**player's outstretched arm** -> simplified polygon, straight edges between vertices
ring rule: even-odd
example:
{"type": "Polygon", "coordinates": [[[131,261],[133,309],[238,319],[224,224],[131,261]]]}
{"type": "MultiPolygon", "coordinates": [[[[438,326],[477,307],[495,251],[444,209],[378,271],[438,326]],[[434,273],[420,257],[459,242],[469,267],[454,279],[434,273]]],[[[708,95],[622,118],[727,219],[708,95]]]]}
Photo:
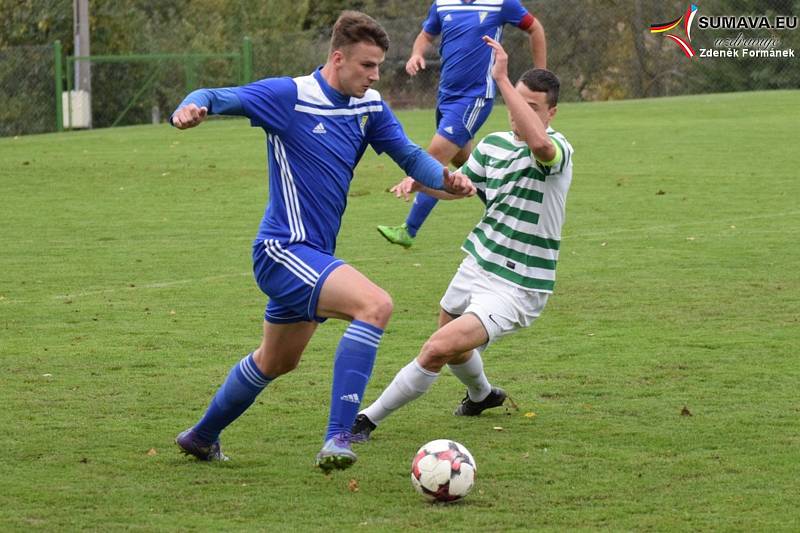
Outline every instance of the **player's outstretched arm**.
{"type": "Polygon", "coordinates": [[[496,82],[511,115],[517,127],[538,161],[551,161],[557,156],[557,149],[548,135],[545,127],[541,120],[520,95],[508,77],[508,56],[501,44],[488,36],[483,36],[484,41],[495,50],[495,63],[492,71],[492,75],[496,82]]]}
{"type": "Polygon", "coordinates": [[[185,129],[196,127],[206,119],[209,114],[226,115],[244,115],[244,110],[240,100],[233,88],[223,88],[219,89],[200,89],[189,94],[173,113],[169,122],[178,129],[185,129]]]}
{"type": "Polygon", "coordinates": [[[476,193],[476,189],[469,178],[460,172],[451,172],[445,167],[443,170],[443,185],[446,190],[432,189],[424,185],[410,177],[405,178],[389,190],[397,197],[409,201],[412,193],[420,191],[441,200],[453,200],[472,196],[476,193]]]}

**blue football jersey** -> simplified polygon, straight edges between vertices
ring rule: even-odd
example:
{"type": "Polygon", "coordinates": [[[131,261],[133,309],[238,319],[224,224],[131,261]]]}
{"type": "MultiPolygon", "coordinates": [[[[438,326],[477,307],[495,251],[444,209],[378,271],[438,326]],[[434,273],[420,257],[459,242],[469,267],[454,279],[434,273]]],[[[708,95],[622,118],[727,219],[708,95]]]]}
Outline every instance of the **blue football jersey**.
{"type": "Polygon", "coordinates": [[[269,200],[257,236],[258,240],[274,240],[286,244],[302,242],[333,255],[354,169],[369,144],[379,153],[387,152],[391,155],[406,150],[410,142],[391,110],[377,91],[369,89],[362,98],[345,96],[328,85],[318,70],[311,75],[294,78],[268,78],[235,89],[245,114],[254,126],[263,128],[267,134],[269,182],[269,200]]]}
{"type": "Polygon", "coordinates": [[[494,51],[483,42],[482,38],[485,34],[501,43],[504,24],[513,24],[525,29],[533,23],[533,18],[518,0],[435,0],[430,8],[427,19],[423,22],[423,31],[433,35],[442,35],[439,50],[442,60],[439,89],[442,94],[489,98],[495,97],[496,86],[490,74],[494,61],[494,51]]]}

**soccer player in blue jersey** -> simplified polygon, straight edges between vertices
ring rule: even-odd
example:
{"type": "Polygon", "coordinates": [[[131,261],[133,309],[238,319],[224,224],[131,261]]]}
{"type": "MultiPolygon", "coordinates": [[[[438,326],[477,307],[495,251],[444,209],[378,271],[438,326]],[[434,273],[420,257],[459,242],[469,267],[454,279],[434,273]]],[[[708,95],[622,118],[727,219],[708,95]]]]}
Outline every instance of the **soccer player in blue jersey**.
{"type": "Polygon", "coordinates": [[[322,448],[315,463],[325,471],[350,467],[357,459],[351,448],[350,429],[360,405],[381,338],[393,310],[390,295],[333,254],[353,172],[368,144],[379,153],[386,152],[403,170],[427,186],[468,197],[476,191],[467,177],[451,172],[409,140],[386,103],[371,86],[379,79],[379,67],[390,44],[385,31],[374,19],[362,13],[345,10],[334,25],[327,63],[309,75],[296,78],[270,78],[236,88],[204,89],[190,93],[171,116],[171,123],[181,130],[199,125],[209,114],[246,116],[254,127],[263,127],[267,136],[270,198],[253,247],[254,276],[261,290],[268,296],[261,345],[235,365],[214,397],[201,421],[175,438],[182,451],[203,460],[226,460],[219,446],[219,434],[254,402],[255,398],[271,381],[295,368],[317,325],[330,317],[349,321],[335,354],[329,421],[322,448]]]}
{"type": "MultiPolygon", "coordinates": [[[[466,162],[471,152],[471,141],[491,112],[496,91],[496,85],[490,74],[496,53],[484,44],[483,36],[487,35],[501,43],[505,24],[514,25],[527,32],[534,65],[539,68],[546,68],[546,40],[542,24],[526,10],[518,0],[434,0],[422,29],[414,43],[411,56],[406,65],[406,70],[412,77],[426,67],[424,52],[441,34],[440,52],[442,63],[436,112],[437,130],[426,151],[443,164],[451,163],[458,168],[466,162]]],[[[404,224],[397,226],[378,225],[378,231],[390,242],[407,248],[411,246],[418,231],[436,204],[438,199],[419,191],[404,224]]]]}

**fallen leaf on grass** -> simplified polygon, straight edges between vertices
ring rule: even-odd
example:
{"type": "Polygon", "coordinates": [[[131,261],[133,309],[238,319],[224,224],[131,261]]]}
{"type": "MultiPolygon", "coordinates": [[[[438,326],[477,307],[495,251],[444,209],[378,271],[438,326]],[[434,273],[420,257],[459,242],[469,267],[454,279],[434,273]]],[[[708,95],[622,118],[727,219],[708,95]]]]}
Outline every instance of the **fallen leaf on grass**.
{"type": "Polygon", "coordinates": [[[148,456],[154,456],[158,454],[157,450],[154,448],[150,448],[146,454],[148,456]]]}
{"type": "Polygon", "coordinates": [[[495,426],[494,425],[493,430],[498,431],[504,431],[504,428],[500,426],[495,426]]]}
{"type": "Polygon", "coordinates": [[[684,406],[681,411],[681,416],[692,416],[692,414],[689,409],[685,406],[684,406]]]}
{"type": "Polygon", "coordinates": [[[357,480],[355,479],[350,479],[348,483],[348,488],[350,492],[358,492],[359,490],[359,485],[357,480]]]}
{"type": "Polygon", "coordinates": [[[528,412],[523,415],[527,418],[533,418],[537,416],[536,413],[532,412],[528,412]]]}

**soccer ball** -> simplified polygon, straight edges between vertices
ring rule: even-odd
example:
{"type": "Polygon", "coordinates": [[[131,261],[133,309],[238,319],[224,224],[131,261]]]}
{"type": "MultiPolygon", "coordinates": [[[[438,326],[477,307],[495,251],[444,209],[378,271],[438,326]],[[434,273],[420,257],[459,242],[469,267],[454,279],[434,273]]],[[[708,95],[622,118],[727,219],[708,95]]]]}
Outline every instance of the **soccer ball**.
{"type": "Polygon", "coordinates": [[[446,439],[439,439],[429,442],[420,448],[413,459],[411,467],[411,478],[412,484],[416,490],[430,500],[442,502],[451,502],[463,498],[473,488],[476,470],[476,463],[470,452],[460,443],[446,439]]]}

